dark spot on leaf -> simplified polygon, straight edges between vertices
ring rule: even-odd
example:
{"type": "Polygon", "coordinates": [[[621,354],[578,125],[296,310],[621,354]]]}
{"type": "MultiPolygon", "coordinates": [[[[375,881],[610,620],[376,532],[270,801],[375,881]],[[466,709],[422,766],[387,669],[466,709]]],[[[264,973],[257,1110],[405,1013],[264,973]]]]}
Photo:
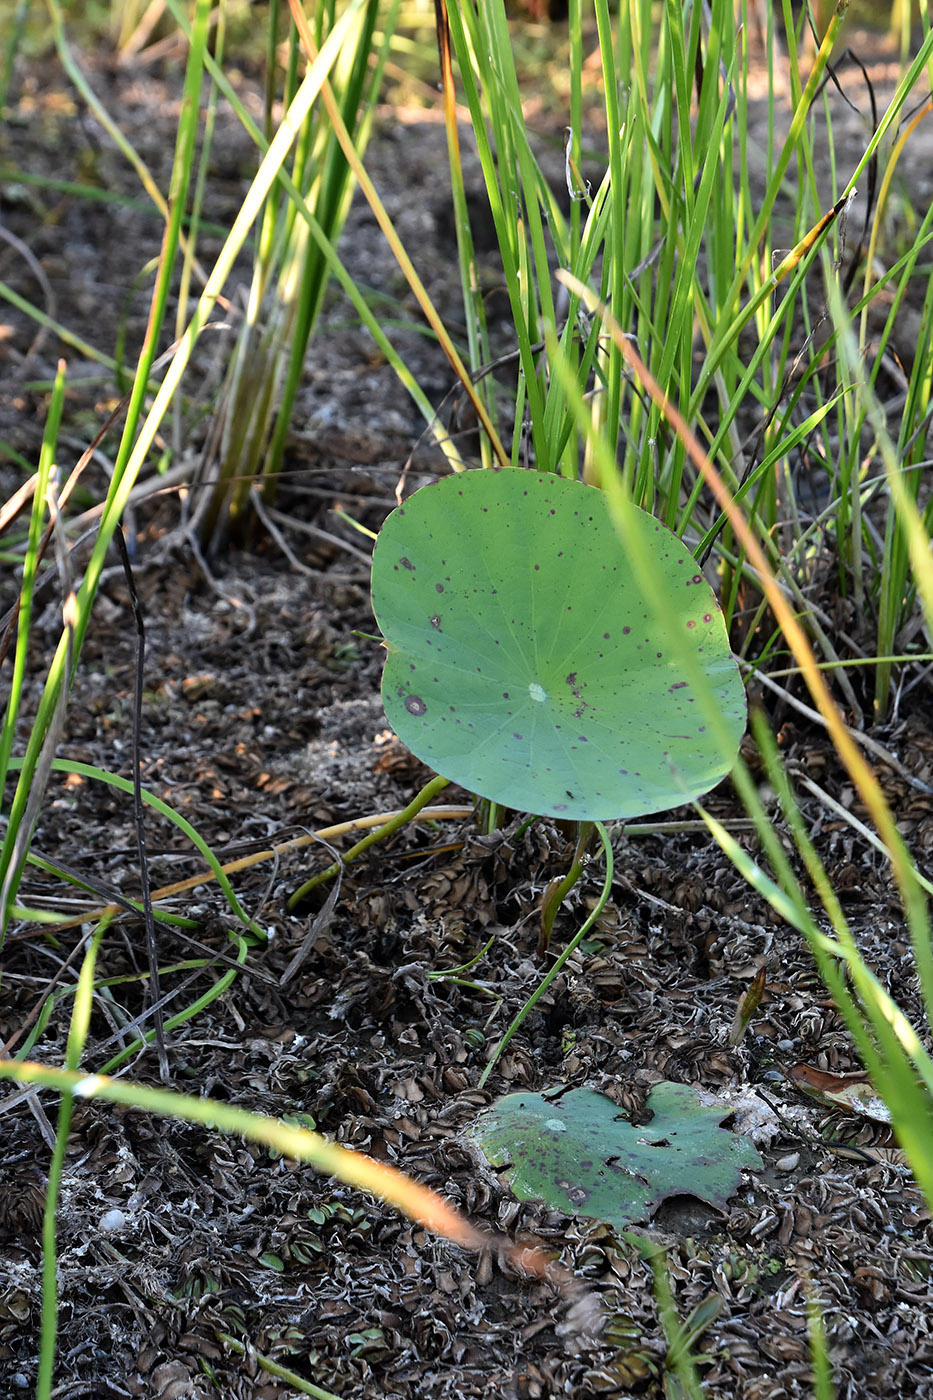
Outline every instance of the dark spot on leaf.
{"type": "Polygon", "coordinates": [[[623,635],[629,635],[631,631],[631,627],[626,626],[622,628],[623,635]]]}
{"type": "Polygon", "coordinates": [[[404,702],[406,710],[411,714],[417,716],[425,715],[427,708],[426,704],[420,696],[414,695],[408,695],[404,702]]]}
{"type": "Polygon", "coordinates": [[[442,593],[445,591],[443,583],[436,583],[435,588],[438,593],[442,593]]]}
{"type": "Polygon", "coordinates": [[[406,557],[401,557],[400,562],[402,567],[409,571],[415,571],[415,565],[406,557]]]}
{"type": "Polygon", "coordinates": [[[430,618],[431,625],[438,631],[442,630],[441,623],[441,615],[435,615],[430,618]]]}

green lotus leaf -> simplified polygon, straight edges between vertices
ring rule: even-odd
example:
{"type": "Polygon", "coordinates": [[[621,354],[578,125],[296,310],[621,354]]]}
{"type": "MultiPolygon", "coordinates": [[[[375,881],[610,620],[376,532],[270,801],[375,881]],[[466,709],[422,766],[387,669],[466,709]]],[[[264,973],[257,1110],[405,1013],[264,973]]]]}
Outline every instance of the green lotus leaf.
{"type": "Polygon", "coordinates": [[[670,530],[646,513],[631,507],[629,527],[651,565],[650,592],[663,605],[661,622],[620,542],[603,491],[547,473],[511,469],[465,472],[424,487],[388,517],[376,543],[372,574],[372,604],[388,650],[381,691],[388,720],[410,750],[439,773],[483,797],[521,811],[581,820],[629,818],[676,806],[711,789],[729,771],[745,728],[745,693],[717,602],[690,552],[670,530]],[[682,664],[684,637],[708,682],[733,744],[727,754],[713,740],[701,704],[682,664]]]}
{"type": "Polygon", "coordinates": [[[481,1113],[469,1134],[495,1168],[504,1172],[513,1195],[523,1200],[540,1200],[555,1209],[604,1221],[621,1230],[650,1218],[664,1200],[675,1195],[692,1195],[721,1210],[740,1187],[743,1170],[761,1170],[763,1163],[752,1143],[718,1126],[730,1112],[728,1105],[710,1105],[688,1086],[662,1082],[652,1088],[645,1107],[652,1116],[648,1125],[633,1126],[611,1099],[591,1089],[576,1089],[560,1094],[511,1093],[481,1113]]]}

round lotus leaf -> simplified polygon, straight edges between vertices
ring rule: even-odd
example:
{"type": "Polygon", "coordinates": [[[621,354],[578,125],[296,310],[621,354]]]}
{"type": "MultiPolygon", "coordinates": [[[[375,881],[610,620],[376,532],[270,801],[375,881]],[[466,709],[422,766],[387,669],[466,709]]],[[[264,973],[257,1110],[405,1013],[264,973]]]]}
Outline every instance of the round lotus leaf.
{"type": "Polygon", "coordinates": [[[602,491],[549,473],[508,469],[462,473],[424,487],[388,517],[376,543],[372,574],[372,604],[388,650],[381,691],[387,716],[402,741],[435,771],[483,797],[521,811],[580,820],[636,817],[678,805],[709,790],[729,771],[746,725],[745,694],[716,599],[684,544],[653,516],[632,508],[631,527],[652,564],[650,588],[664,608],[660,625],[620,541],[602,491]],[[700,701],[682,668],[680,642],[685,637],[704,672],[734,744],[726,755],[712,739],[700,701]]]}

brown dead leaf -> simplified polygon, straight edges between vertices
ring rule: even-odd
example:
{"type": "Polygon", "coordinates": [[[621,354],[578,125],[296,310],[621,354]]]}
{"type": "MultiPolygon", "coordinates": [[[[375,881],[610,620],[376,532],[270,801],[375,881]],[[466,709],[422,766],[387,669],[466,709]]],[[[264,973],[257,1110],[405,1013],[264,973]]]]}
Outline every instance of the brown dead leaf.
{"type": "Polygon", "coordinates": [[[877,1122],[888,1124],[892,1122],[890,1111],[873,1086],[868,1076],[863,1073],[835,1074],[820,1070],[810,1066],[799,1064],[786,1071],[787,1077],[802,1091],[828,1105],[869,1118],[877,1122]]]}

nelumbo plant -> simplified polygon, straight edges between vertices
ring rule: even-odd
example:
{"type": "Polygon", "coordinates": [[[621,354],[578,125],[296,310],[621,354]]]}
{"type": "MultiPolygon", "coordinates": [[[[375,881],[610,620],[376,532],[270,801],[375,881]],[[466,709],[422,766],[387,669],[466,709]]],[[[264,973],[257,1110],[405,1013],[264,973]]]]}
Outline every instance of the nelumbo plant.
{"type": "MultiPolygon", "coordinates": [[[[484,1083],[506,1044],[590,928],[611,888],[614,857],[603,821],[644,815],[694,799],[714,786],[731,769],[746,726],[746,696],[715,596],[686,544],[652,516],[589,485],[548,473],[511,468],[460,473],[424,487],[389,516],[376,542],[372,575],[372,604],[388,650],[382,685],[385,714],[412,752],[443,775],[496,804],[555,818],[595,824],[606,856],[603,896],[499,1042],[481,1078],[484,1083]]],[[[505,1115],[506,1156],[514,1151],[513,1117],[505,1115]]]]}

